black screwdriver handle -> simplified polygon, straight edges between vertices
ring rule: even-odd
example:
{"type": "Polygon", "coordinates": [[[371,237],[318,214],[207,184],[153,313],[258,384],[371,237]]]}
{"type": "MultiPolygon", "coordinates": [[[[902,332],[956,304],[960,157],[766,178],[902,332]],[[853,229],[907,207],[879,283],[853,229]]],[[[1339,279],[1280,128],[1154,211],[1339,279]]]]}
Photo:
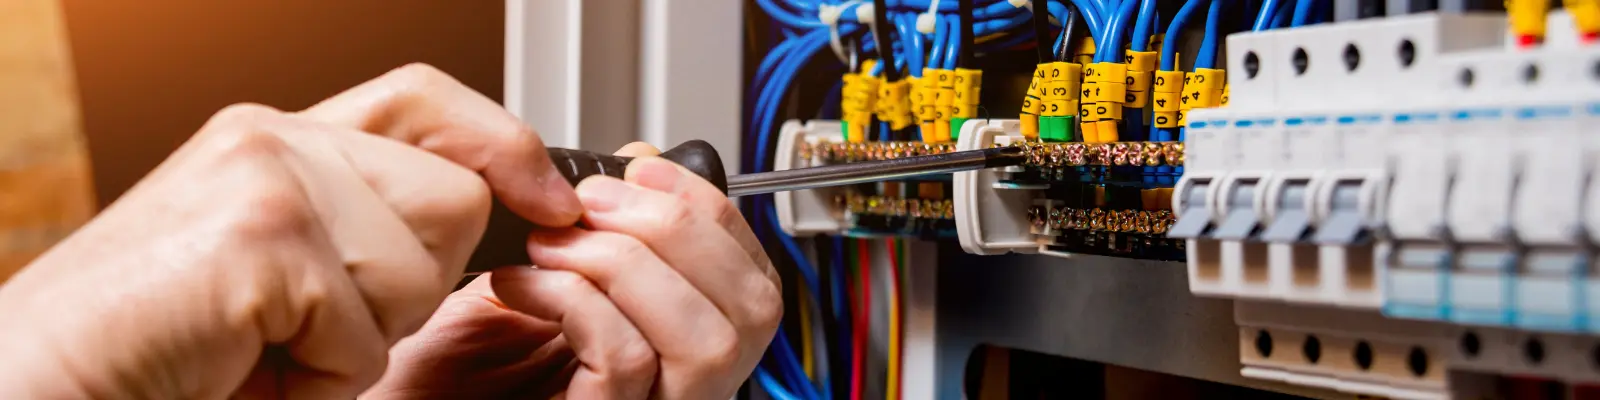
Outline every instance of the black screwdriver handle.
{"type": "MultiPolygon", "coordinates": [[[[531,223],[512,212],[499,202],[495,200],[486,231],[468,264],[467,272],[481,272],[506,265],[525,265],[529,263],[527,252],[527,235],[534,227],[531,223]]],[[[571,149],[550,148],[548,153],[553,163],[563,176],[574,186],[587,177],[601,175],[622,178],[632,158],[571,149]]],[[[702,140],[691,140],[666,151],[658,156],[676,163],[711,183],[726,194],[727,190],[727,176],[719,155],[714,147],[702,140]]]]}
{"type": "MultiPolygon", "coordinates": [[[[605,175],[619,178],[623,177],[628,164],[632,161],[631,157],[616,156],[587,151],[558,148],[551,148],[548,153],[552,161],[569,183],[575,186],[585,178],[595,175],[605,175]]],[[[719,155],[713,146],[702,140],[691,140],[663,152],[659,156],[682,166],[711,183],[725,194],[727,193],[727,176],[719,155]]]]}

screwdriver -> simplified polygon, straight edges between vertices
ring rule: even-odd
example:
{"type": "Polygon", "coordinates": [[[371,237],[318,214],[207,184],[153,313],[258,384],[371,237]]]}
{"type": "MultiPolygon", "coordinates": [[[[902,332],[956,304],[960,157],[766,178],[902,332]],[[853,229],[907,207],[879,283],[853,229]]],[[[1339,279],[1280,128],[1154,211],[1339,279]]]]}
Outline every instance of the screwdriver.
{"type": "MultiPolygon", "coordinates": [[[[940,174],[1022,164],[1025,158],[1021,148],[1010,146],[881,160],[869,161],[727,176],[714,147],[701,140],[691,140],[662,153],[658,156],[674,162],[708,181],[732,197],[908,178],[921,175],[940,174]]],[[[570,149],[552,148],[548,153],[563,175],[574,185],[587,177],[599,174],[621,178],[631,158],[570,149]]]]}
{"type": "MultiPolygon", "coordinates": [[[[659,157],[676,163],[711,183],[726,194],[733,197],[909,178],[922,175],[938,174],[1019,165],[1026,159],[1021,148],[1009,146],[882,160],[867,161],[728,176],[715,147],[702,140],[692,140],[661,153],[659,157]]],[[[500,266],[527,264],[525,236],[496,234],[509,231],[528,232],[534,227],[496,202],[490,218],[488,230],[469,263],[468,272],[480,272],[500,266]]],[[[632,158],[571,149],[551,148],[548,154],[560,173],[573,185],[591,176],[604,175],[621,178],[632,158]]]]}

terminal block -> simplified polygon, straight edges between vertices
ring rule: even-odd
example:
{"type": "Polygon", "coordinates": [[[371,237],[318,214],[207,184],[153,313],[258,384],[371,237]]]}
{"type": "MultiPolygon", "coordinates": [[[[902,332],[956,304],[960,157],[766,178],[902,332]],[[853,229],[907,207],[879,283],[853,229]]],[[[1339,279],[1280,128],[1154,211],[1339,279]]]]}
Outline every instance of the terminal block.
{"type": "MultiPolygon", "coordinates": [[[[906,236],[932,238],[951,237],[956,234],[954,209],[948,176],[929,176],[905,180],[774,193],[774,198],[780,226],[787,234],[803,237],[821,234],[856,236],[906,236]]],[[[806,122],[787,121],[780,131],[775,168],[779,170],[872,160],[888,159],[953,151],[955,145],[912,142],[881,142],[849,143],[844,139],[839,121],[814,120],[806,122]]]]}
{"type": "Polygon", "coordinates": [[[1003,146],[1022,147],[1029,160],[1024,165],[999,169],[957,173],[953,179],[957,228],[963,248],[975,254],[998,254],[1008,252],[1040,253],[1056,255],[1089,254],[1158,260],[1180,261],[1185,257],[1182,242],[1164,237],[1174,221],[1164,196],[1171,192],[1162,187],[1174,178],[1173,168],[1156,168],[1183,166],[1183,144],[1174,142],[1046,142],[1026,140],[1016,120],[970,120],[963,126],[958,151],[1003,146]]]}

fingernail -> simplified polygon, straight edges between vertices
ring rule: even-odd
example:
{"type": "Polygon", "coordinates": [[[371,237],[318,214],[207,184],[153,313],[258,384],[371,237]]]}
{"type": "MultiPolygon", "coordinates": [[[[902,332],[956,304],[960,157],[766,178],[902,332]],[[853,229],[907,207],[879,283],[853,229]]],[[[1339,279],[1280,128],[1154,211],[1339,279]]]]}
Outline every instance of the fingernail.
{"type": "Polygon", "coordinates": [[[657,158],[643,158],[635,161],[632,167],[636,169],[632,181],[641,186],[652,189],[671,193],[676,191],[678,185],[684,173],[674,164],[669,161],[657,158]]]}
{"type": "Polygon", "coordinates": [[[545,193],[552,197],[549,206],[553,208],[556,212],[562,215],[575,216],[582,214],[583,210],[583,205],[579,203],[578,198],[567,193],[572,193],[573,187],[563,178],[558,178],[553,179],[546,177],[541,182],[545,193]]]}
{"type": "Polygon", "coordinates": [[[586,210],[590,212],[607,212],[617,209],[624,198],[631,195],[634,189],[626,183],[618,179],[607,177],[594,177],[585,180],[578,185],[577,193],[586,210]]]}

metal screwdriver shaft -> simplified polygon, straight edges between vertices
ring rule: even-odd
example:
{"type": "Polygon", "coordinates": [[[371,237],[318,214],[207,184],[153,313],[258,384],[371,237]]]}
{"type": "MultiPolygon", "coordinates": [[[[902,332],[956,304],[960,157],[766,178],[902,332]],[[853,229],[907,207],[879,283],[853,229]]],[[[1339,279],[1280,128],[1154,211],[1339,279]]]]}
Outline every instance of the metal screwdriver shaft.
{"type": "Polygon", "coordinates": [[[899,179],[923,175],[950,173],[988,168],[1018,165],[1025,159],[1020,147],[1004,147],[901,158],[886,160],[869,161],[805,168],[728,176],[727,187],[729,196],[740,196],[899,179]]]}
{"type": "MultiPolygon", "coordinates": [[[[869,161],[727,176],[715,148],[706,142],[694,140],[682,144],[660,154],[662,158],[672,161],[707,180],[730,196],[739,196],[900,179],[923,175],[940,174],[997,167],[1020,165],[1026,158],[1022,148],[1011,146],[882,160],[869,161]]],[[[622,176],[632,158],[599,154],[587,151],[563,149],[550,149],[550,157],[559,171],[574,185],[592,175],[622,176]]]]}

